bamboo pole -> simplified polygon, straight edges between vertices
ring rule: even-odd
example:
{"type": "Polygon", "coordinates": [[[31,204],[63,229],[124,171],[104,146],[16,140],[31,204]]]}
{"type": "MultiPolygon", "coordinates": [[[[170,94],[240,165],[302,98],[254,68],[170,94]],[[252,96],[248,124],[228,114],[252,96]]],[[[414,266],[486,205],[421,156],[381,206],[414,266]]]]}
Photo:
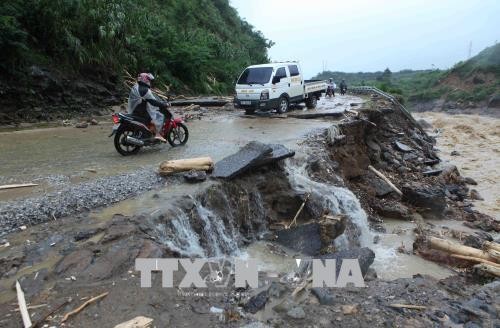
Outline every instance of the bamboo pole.
{"type": "Polygon", "coordinates": [[[489,250],[490,249],[495,250],[499,252],[500,252],[500,244],[493,242],[485,241],[482,246],[489,250]]]}
{"type": "Polygon", "coordinates": [[[488,261],[495,262],[495,258],[488,253],[484,251],[474,248],[466,246],[450,241],[434,237],[430,237],[429,240],[431,248],[443,251],[451,254],[455,254],[477,258],[480,258],[488,261]]]}
{"type": "Polygon", "coordinates": [[[374,166],[369,165],[368,168],[369,169],[374,173],[388,184],[397,194],[401,196],[403,195],[401,191],[386,177],[380,172],[373,167],[374,166]]]}
{"type": "Polygon", "coordinates": [[[31,187],[38,186],[38,184],[30,183],[26,183],[28,184],[18,184],[4,185],[0,185],[0,190],[13,189],[18,188],[31,187]]]}
{"type": "Polygon", "coordinates": [[[292,224],[296,224],[296,221],[299,215],[303,209],[306,203],[310,196],[310,193],[308,193],[305,198],[303,202],[298,210],[290,224],[287,227],[288,230],[292,225],[292,224]]]}
{"type": "Polygon", "coordinates": [[[424,306],[415,305],[407,304],[400,304],[396,303],[394,304],[390,304],[390,307],[397,308],[402,308],[413,309],[424,310],[428,307],[424,306]]]}
{"type": "Polygon", "coordinates": [[[451,257],[460,259],[472,261],[478,263],[483,263],[488,265],[495,266],[500,268],[500,264],[480,258],[470,256],[466,256],[457,254],[450,254],[451,257]]]}

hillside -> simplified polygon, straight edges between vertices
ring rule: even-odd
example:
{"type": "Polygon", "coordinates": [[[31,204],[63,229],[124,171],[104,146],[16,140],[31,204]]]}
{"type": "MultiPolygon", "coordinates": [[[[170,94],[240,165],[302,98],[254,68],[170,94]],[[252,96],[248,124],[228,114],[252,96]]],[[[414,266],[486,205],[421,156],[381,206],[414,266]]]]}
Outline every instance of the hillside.
{"type": "Polygon", "coordinates": [[[490,107],[500,107],[499,100],[495,100],[500,94],[500,43],[485,49],[475,56],[466,61],[457,63],[451,70],[422,70],[418,71],[404,70],[397,72],[391,72],[388,68],[384,71],[370,73],[362,72],[355,73],[333,72],[328,71],[318,74],[315,78],[326,79],[332,77],[336,82],[345,79],[350,86],[363,85],[373,85],[383,90],[401,96],[414,110],[441,110],[446,109],[459,110],[477,107],[485,108],[490,107]]]}
{"type": "Polygon", "coordinates": [[[239,16],[226,0],[151,0],[139,2],[130,0],[14,0],[0,3],[0,95],[0,124],[15,121],[56,119],[72,113],[118,103],[125,96],[121,80],[124,68],[133,74],[140,71],[149,71],[157,75],[159,83],[169,85],[174,93],[228,93],[232,89],[233,81],[242,68],[252,63],[268,61],[267,49],[273,44],[239,16]]]}

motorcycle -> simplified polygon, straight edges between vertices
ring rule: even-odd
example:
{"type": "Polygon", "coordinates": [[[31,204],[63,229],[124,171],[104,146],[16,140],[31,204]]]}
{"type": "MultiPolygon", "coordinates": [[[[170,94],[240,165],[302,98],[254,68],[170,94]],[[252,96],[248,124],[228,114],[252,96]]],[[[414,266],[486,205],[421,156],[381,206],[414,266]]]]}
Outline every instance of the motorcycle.
{"type": "Polygon", "coordinates": [[[347,91],[347,87],[341,87],[340,91],[341,93],[341,95],[345,95],[346,91],[347,91]]]}
{"type": "MultiPolygon", "coordinates": [[[[131,114],[117,113],[113,113],[112,118],[114,124],[112,132],[109,137],[114,136],[114,145],[118,153],[124,156],[133,155],[137,153],[142,147],[156,145],[162,143],[155,136],[150,127],[146,125],[143,118],[131,114]]],[[[165,121],[160,133],[168,142],[173,147],[181,146],[187,143],[189,133],[187,127],[183,122],[182,118],[174,118],[171,112],[166,107],[160,108],[160,112],[165,116],[165,121]]]]}
{"type": "Polygon", "coordinates": [[[330,98],[335,96],[334,89],[332,86],[329,86],[327,87],[326,96],[329,96],[330,98]]]}

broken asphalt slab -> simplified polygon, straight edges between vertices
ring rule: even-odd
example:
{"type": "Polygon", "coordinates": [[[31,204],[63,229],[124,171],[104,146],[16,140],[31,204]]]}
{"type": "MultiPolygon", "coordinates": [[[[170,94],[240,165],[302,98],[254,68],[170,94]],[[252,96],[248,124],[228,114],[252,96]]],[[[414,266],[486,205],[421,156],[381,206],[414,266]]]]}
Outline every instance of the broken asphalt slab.
{"type": "Polygon", "coordinates": [[[272,163],[281,160],[285,158],[294,156],[296,152],[288,150],[284,145],[274,144],[270,145],[255,141],[252,141],[243,147],[236,153],[225,158],[215,164],[212,176],[218,178],[231,179],[249,170],[249,169],[272,163]]]}

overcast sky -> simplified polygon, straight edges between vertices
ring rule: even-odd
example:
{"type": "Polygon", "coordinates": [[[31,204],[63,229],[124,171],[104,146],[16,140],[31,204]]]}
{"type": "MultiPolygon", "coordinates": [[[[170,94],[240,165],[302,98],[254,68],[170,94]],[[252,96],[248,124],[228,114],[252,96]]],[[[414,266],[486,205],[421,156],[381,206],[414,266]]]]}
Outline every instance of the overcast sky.
{"type": "Polygon", "coordinates": [[[500,40],[500,0],[479,0],[475,1],[455,0],[372,0],[307,0],[230,0],[232,6],[238,10],[240,16],[276,43],[269,51],[271,60],[299,60],[306,76],[310,77],[321,71],[324,64],[328,70],[352,72],[384,70],[387,66],[393,71],[404,69],[414,69],[441,68],[448,68],[460,60],[468,59],[469,45],[472,41],[472,55],[500,40]]]}

